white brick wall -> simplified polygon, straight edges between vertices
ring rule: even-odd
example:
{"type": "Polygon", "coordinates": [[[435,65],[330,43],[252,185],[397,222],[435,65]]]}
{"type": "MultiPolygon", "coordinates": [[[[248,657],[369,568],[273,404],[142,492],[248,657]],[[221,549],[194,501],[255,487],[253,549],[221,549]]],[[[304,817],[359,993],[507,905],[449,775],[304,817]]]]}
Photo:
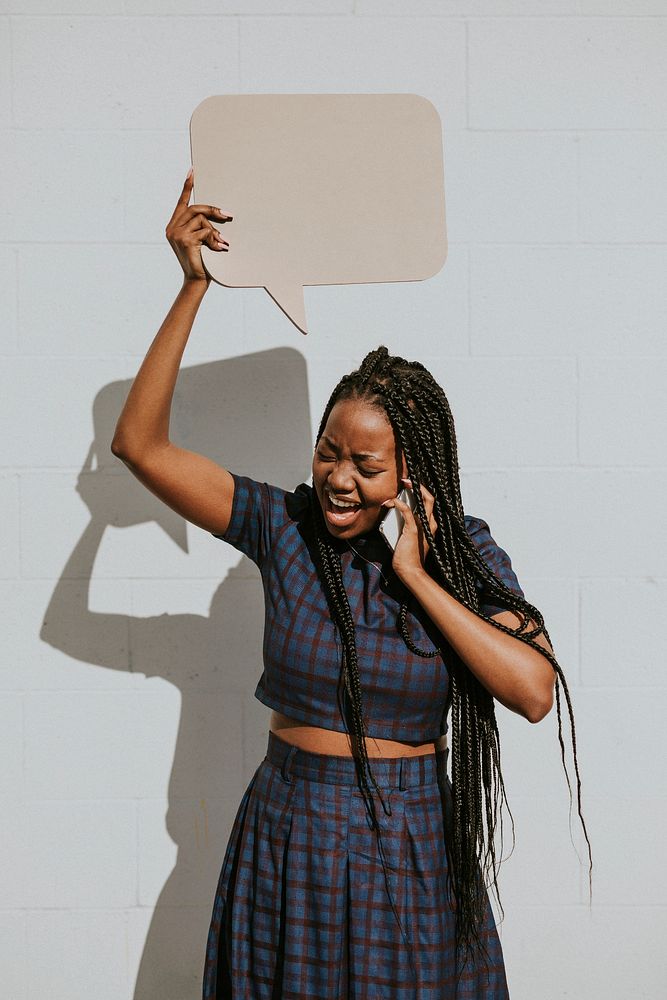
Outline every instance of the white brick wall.
{"type": "MultiPolygon", "coordinates": [[[[287,393],[314,429],[333,382],[379,342],[428,364],[446,388],[457,420],[465,509],[484,517],[509,553],[529,599],[542,609],[575,702],[585,811],[596,863],[592,911],[588,907],[586,871],[571,846],[554,714],[536,727],[500,708],[507,788],[517,823],[517,846],[500,879],[506,913],[501,932],[513,1000],[655,1000],[662,995],[666,888],[661,833],[667,816],[661,733],[667,708],[661,623],[667,594],[665,437],[667,213],[667,0],[63,0],[0,1],[0,422],[0,585],[4,638],[0,672],[0,793],[2,816],[0,931],[3,998],[194,1000],[198,995],[213,888],[240,797],[265,749],[268,711],[253,698],[261,657],[261,592],[253,569],[229,548],[172,514],[128,475],[107,449],[122,397],[178,288],[180,270],[162,235],[189,163],[188,116],[203,97],[224,92],[417,92],[433,101],[443,119],[449,253],[443,272],[426,282],[306,289],[311,336],[302,338],[262,290],[210,289],[185,355],[173,428],[182,439],[240,471],[293,484],[308,473],[307,449],[273,407],[287,393]],[[192,368],[282,347],[281,367],[261,376],[272,403],[246,412],[226,441],[225,401],[207,388],[207,421],[192,406],[192,368]],[[283,446],[264,440],[276,422],[283,446]]],[[[233,406],[253,394],[245,381],[233,406]]]]}

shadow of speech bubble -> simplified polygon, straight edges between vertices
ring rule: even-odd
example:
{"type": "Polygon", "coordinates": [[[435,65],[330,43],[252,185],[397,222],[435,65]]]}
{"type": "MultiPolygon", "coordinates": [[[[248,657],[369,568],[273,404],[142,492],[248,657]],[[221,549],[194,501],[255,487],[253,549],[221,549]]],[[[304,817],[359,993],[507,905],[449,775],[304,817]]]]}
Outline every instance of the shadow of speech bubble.
{"type": "Polygon", "coordinates": [[[229,287],[264,287],[295,326],[307,334],[303,286],[312,285],[424,280],[436,274],[444,265],[447,252],[441,122],[433,103],[416,94],[280,94],[211,96],[198,105],[191,118],[190,133],[196,203],[215,205],[234,217],[222,228],[230,250],[221,254],[203,245],[201,259],[214,281],[229,287]]]}

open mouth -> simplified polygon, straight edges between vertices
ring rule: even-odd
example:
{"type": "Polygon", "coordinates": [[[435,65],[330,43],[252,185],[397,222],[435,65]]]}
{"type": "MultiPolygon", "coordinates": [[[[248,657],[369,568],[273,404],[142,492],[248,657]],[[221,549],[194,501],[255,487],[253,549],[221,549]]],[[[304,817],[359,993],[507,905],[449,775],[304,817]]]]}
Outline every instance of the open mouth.
{"type": "Polygon", "coordinates": [[[327,523],[337,526],[345,526],[353,522],[362,508],[362,504],[354,503],[334,498],[325,489],[324,494],[325,500],[324,511],[327,523]]]}

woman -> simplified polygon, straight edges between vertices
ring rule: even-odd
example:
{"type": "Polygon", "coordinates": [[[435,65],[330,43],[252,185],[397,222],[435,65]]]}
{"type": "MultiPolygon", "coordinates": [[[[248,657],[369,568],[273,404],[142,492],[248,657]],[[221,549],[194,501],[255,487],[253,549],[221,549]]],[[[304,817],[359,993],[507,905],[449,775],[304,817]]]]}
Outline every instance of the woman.
{"type": "Polygon", "coordinates": [[[492,539],[486,522],[462,512],[454,422],[444,393],[422,365],[393,357],[381,346],[335,387],[321,420],[313,461],[313,483],[290,492],[229,472],[203,456],[176,447],[169,439],[169,414],[179,366],[197,311],[210,281],[201,261],[201,245],[226,253],[230,246],[215,227],[232,218],[215,207],[189,204],[193,183],[191,170],[165,233],[185,272],[183,286],[139,369],[118,422],[111,449],[144,484],[184,517],[247,554],[261,569],[266,599],[264,668],[255,696],[272,708],[267,751],[242,797],[225,854],[213,908],[204,973],[204,998],[475,998],[499,1000],[508,996],[502,953],[487,894],[487,881],[497,890],[494,833],[504,797],[494,699],[536,723],[550,711],[556,678],[569,696],[540,611],[526,601],[508,556],[492,539]],[[401,512],[404,526],[393,551],[377,529],[392,505],[401,512]],[[451,709],[452,781],[447,778],[447,716],[451,709]],[[404,485],[414,492],[415,512],[398,496],[404,485]]]}

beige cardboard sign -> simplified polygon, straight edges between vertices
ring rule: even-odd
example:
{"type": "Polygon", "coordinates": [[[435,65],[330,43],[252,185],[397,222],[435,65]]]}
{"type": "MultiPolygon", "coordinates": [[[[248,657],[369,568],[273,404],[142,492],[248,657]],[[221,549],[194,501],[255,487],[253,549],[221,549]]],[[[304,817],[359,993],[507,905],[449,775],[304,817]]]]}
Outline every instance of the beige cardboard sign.
{"type": "Polygon", "coordinates": [[[447,252],[441,122],[433,103],[416,94],[265,94],[211,96],[195,109],[190,124],[195,203],[214,204],[234,217],[222,227],[231,247],[224,254],[202,246],[203,263],[214,280],[228,287],[264,287],[297,328],[307,334],[303,287],[309,285],[423,280],[436,274],[444,265],[447,252]]]}

